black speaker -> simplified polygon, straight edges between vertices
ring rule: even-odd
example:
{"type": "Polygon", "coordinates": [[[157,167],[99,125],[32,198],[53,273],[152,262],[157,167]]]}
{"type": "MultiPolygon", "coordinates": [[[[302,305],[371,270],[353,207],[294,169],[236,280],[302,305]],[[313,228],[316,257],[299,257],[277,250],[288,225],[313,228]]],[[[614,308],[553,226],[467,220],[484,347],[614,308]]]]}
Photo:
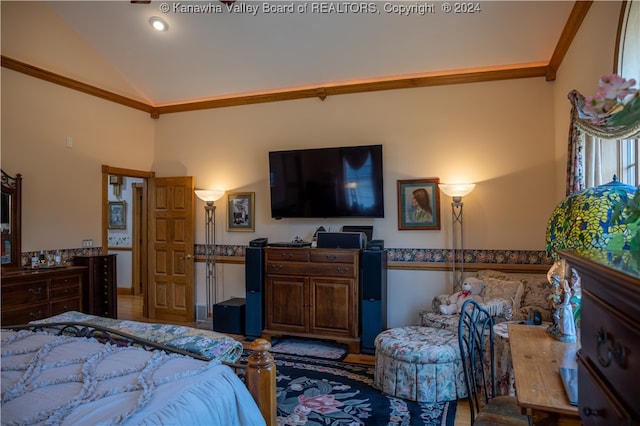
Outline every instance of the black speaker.
{"type": "Polygon", "coordinates": [[[368,250],[372,250],[379,251],[384,249],[384,241],[382,240],[369,240],[366,247],[368,250]]]}
{"type": "Polygon", "coordinates": [[[366,237],[364,233],[360,232],[317,232],[317,248],[352,248],[361,249],[366,247],[366,237]]]}
{"type": "Polygon", "coordinates": [[[214,331],[239,335],[243,335],[245,332],[245,299],[241,298],[234,298],[218,303],[213,306],[213,327],[214,331]]]}
{"type": "Polygon", "coordinates": [[[267,246],[268,242],[268,238],[258,238],[253,240],[252,239],[249,243],[249,246],[252,247],[263,247],[267,246]]]}
{"type": "Polygon", "coordinates": [[[245,322],[246,336],[250,338],[256,338],[261,336],[263,328],[264,304],[263,306],[264,284],[264,252],[262,247],[250,247],[245,248],[245,279],[246,295],[245,322]]]}
{"type": "Polygon", "coordinates": [[[360,308],[361,316],[360,320],[361,328],[361,352],[367,354],[375,354],[375,348],[374,342],[377,335],[387,328],[387,250],[363,250],[361,260],[360,289],[360,308]]]}
{"type": "Polygon", "coordinates": [[[362,232],[366,235],[367,241],[371,241],[373,238],[373,226],[360,226],[348,225],[344,225],[341,230],[343,232],[362,232]]]}

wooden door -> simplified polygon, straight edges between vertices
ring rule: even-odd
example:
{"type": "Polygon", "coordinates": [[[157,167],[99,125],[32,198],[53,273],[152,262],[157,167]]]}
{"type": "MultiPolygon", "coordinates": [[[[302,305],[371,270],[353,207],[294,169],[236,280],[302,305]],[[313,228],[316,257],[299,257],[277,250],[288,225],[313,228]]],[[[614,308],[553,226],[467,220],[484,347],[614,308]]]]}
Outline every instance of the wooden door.
{"type": "Polygon", "coordinates": [[[149,179],[149,228],[148,251],[149,255],[148,294],[148,314],[151,319],[178,321],[194,321],[195,301],[193,276],[194,224],[194,177],[177,177],[157,178],[149,179]]]}

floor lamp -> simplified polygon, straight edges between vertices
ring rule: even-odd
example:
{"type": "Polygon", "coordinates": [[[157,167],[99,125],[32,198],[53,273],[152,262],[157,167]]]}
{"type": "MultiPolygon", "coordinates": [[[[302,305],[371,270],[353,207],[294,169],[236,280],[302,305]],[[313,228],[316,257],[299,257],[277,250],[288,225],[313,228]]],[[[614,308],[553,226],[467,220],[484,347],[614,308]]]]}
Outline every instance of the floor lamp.
{"type": "Polygon", "coordinates": [[[215,269],[216,267],[215,242],[215,207],[214,202],[221,198],[224,193],[222,190],[195,190],[196,196],[205,202],[205,252],[206,274],[206,287],[207,315],[212,314],[213,308],[213,304],[217,302],[217,290],[215,269]]]}
{"type": "Polygon", "coordinates": [[[452,268],[454,284],[456,289],[460,291],[464,278],[464,250],[463,227],[463,205],[462,198],[467,195],[475,188],[475,184],[444,184],[439,184],[439,188],[447,195],[452,196],[452,227],[453,245],[452,268]],[[461,254],[458,268],[456,259],[458,248],[461,254]],[[455,232],[457,227],[460,232],[455,232]]]}

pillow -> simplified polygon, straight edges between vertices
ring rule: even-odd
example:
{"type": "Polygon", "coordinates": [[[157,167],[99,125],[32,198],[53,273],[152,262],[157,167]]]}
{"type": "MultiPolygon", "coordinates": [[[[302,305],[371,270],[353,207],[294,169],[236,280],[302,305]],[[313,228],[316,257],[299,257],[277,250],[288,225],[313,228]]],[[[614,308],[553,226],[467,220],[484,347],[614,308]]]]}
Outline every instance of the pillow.
{"type": "Polygon", "coordinates": [[[518,312],[520,308],[524,289],[523,282],[516,280],[506,280],[495,278],[485,278],[483,281],[485,285],[484,291],[482,296],[485,302],[488,302],[494,299],[505,299],[511,304],[513,312],[518,312]]]}
{"type": "Polygon", "coordinates": [[[548,306],[547,297],[553,290],[550,283],[548,282],[546,274],[542,273],[511,273],[492,270],[480,270],[475,275],[480,279],[485,281],[489,278],[514,281],[519,281],[523,283],[524,288],[521,306],[534,306],[543,307],[548,306]]]}

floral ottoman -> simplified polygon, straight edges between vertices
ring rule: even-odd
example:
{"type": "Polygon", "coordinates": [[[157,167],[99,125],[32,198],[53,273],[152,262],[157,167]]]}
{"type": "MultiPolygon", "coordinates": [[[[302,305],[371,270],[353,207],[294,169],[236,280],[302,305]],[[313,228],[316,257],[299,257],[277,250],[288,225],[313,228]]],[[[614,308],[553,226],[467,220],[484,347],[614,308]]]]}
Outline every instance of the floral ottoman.
{"type": "Polygon", "coordinates": [[[458,399],[467,396],[462,367],[457,336],[446,330],[417,326],[408,326],[386,330],[375,338],[375,366],[374,387],[396,397],[421,402],[439,402],[458,399]]]}

